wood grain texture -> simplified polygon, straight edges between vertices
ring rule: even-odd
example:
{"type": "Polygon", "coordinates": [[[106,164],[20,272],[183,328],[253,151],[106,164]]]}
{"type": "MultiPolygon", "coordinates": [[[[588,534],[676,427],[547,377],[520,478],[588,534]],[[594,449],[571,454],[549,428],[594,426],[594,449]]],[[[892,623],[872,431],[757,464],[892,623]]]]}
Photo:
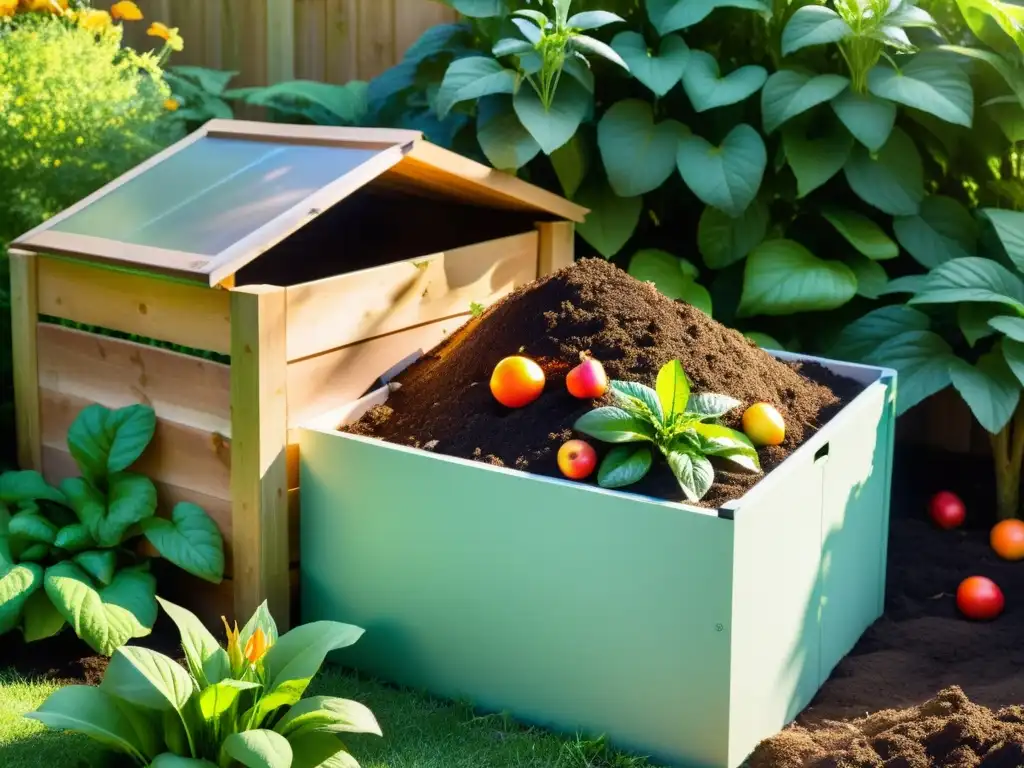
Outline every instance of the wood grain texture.
{"type": "Polygon", "coordinates": [[[14,393],[18,465],[23,469],[34,469],[38,471],[41,467],[41,439],[40,406],[38,384],[38,355],[36,330],[38,326],[38,257],[28,252],[13,250],[9,253],[11,316],[11,358],[14,377],[14,393]]]}
{"type": "Polygon", "coordinates": [[[538,275],[542,276],[550,274],[574,263],[575,253],[575,226],[573,222],[544,222],[537,225],[539,236],[538,263],[538,275]]]}

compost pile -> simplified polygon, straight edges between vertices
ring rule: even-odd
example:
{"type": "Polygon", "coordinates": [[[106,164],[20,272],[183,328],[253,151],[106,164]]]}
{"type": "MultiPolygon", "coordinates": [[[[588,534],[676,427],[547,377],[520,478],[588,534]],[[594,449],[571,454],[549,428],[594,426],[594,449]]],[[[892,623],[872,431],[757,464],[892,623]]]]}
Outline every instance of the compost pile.
{"type": "MultiPolygon", "coordinates": [[[[733,396],[744,404],[722,419],[727,425],[738,429],[744,408],[759,400],[773,404],[785,419],[787,434],[784,444],[759,451],[764,472],[770,471],[828,420],[861,388],[814,365],[799,366],[780,362],[743,337],[685,303],[674,301],[602,259],[586,259],[517,290],[459,329],[396,379],[402,386],[385,404],[372,410],[346,431],[445,454],[557,477],[557,448],[573,435],[571,424],[597,403],[576,400],[565,390],[565,376],[586,351],[603,363],[610,378],[640,382],[653,387],[659,367],[674,359],[680,360],[696,392],[712,392],[733,396]],[[493,367],[504,357],[519,354],[534,358],[546,373],[546,386],[541,398],[523,409],[507,409],[495,401],[488,386],[493,367]]],[[[740,496],[762,477],[717,467],[715,484],[701,503],[712,508],[740,496]]],[[[656,462],[651,474],[629,490],[678,501],[683,495],[664,462],[656,462]]],[[[595,445],[600,454],[608,446],[595,445]]]]}

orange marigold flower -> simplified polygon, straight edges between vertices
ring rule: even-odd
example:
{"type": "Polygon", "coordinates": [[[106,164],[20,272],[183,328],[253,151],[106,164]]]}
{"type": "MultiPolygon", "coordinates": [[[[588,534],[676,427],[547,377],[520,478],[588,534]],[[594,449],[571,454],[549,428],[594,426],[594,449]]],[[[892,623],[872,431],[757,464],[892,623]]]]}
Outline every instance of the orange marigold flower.
{"type": "Polygon", "coordinates": [[[261,627],[257,628],[247,642],[244,651],[244,655],[250,662],[254,664],[258,662],[268,650],[268,645],[266,636],[261,627]]]}
{"type": "Polygon", "coordinates": [[[115,19],[130,21],[137,21],[143,19],[143,14],[137,4],[131,0],[121,0],[113,5],[110,10],[111,16],[115,19]]]}
{"type": "Polygon", "coordinates": [[[96,32],[101,32],[110,27],[112,21],[111,16],[108,12],[100,10],[90,9],[81,12],[77,19],[79,26],[89,31],[96,32]]]}
{"type": "Polygon", "coordinates": [[[20,0],[22,8],[27,11],[42,11],[54,13],[60,13],[67,9],[68,5],[68,0],[20,0]]]}
{"type": "Polygon", "coordinates": [[[146,35],[160,38],[166,41],[170,39],[171,35],[171,30],[164,24],[160,22],[152,22],[147,31],[146,35]]]}
{"type": "Polygon", "coordinates": [[[0,0],[0,18],[13,16],[17,9],[19,4],[19,0],[0,0]]]}
{"type": "Polygon", "coordinates": [[[179,103],[174,98],[170,98],[164,101],[164,108],[169,111],[176,111],[179,107],[179,103]]]}

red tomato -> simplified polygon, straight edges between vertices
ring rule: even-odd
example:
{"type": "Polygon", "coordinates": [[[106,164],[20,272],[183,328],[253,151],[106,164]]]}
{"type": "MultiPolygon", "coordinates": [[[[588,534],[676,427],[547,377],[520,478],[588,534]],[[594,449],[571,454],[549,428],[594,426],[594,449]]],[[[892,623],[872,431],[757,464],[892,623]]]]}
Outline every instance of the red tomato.
{"type": "Polygon", "coordinates": [[[944,529],[952,529],[961,525],[964,521],[966,513],[965,505],[957,495],[947,491],[941,491],[932,497],[929,508],[930,517],[937,526],[944,529]]]}
{"type": "Polygon", "coordinates": [[[978,620],[990,620],[996,618],[1003,610],[1005,603],[1003,594],[999,587],[990,579],[980,576],[973,576],[962,581],[958,588],[956,595],[957,607],[967,618],[978,620]]]}

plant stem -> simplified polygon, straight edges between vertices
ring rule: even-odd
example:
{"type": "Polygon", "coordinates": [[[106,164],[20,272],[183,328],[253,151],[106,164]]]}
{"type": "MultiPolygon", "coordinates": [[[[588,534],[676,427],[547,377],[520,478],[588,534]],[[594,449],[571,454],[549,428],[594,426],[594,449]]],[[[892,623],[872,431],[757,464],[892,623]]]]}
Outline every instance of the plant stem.
{"type": "Polygon", "coordinates": [[[995,470],[997,501],[997,515],[1000,520],[1018,517],[1019,512],[1021,471],[1024,460],[1024,402],[1018,406],[1012,420],[997,434],[990,436],[995,470]]]}

